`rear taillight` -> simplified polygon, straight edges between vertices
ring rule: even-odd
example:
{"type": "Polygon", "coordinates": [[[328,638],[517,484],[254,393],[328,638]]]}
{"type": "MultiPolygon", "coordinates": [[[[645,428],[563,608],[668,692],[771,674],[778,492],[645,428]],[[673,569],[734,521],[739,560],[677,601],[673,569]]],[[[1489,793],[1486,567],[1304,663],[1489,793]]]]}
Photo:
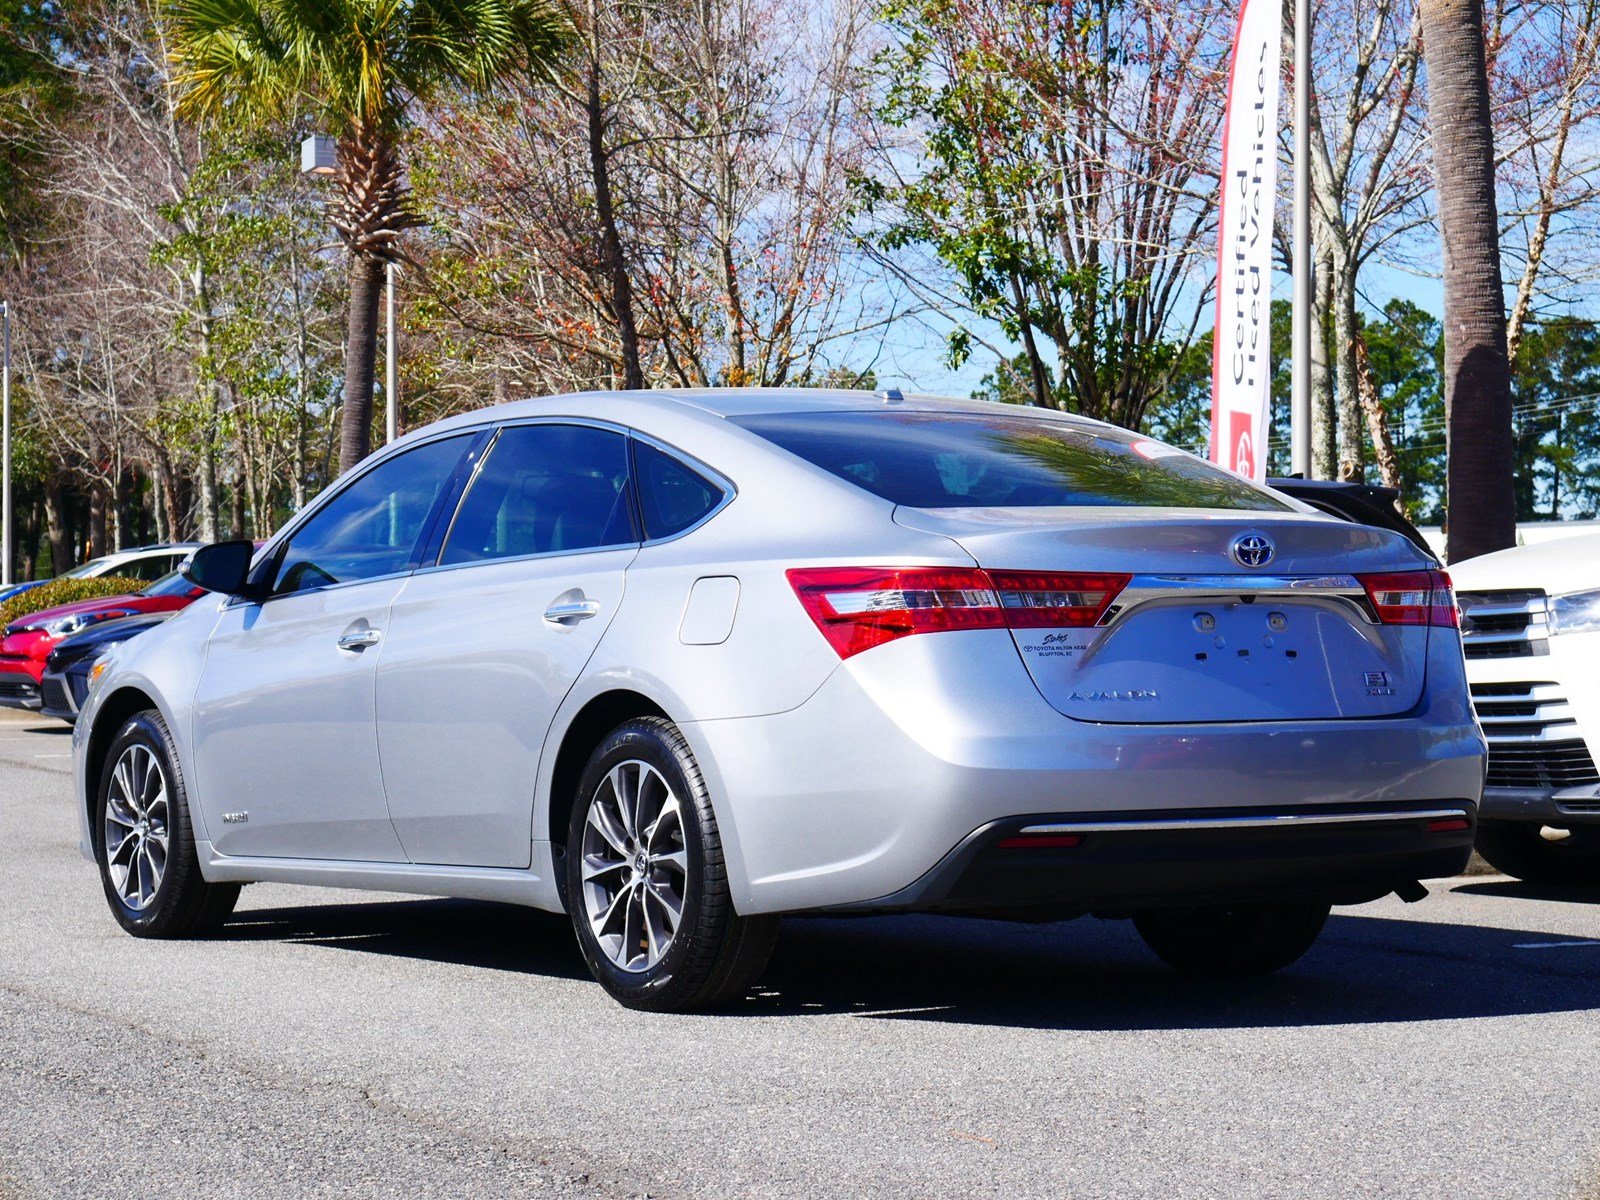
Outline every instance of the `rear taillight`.
{"type": "Polygon", "coordinates": [[[1451,582],[1448,575],[1441,571],[1415,571],[1409,572],[1358,576],[1380,623],[1392,625],[1427,625],[1458,628],[1459,620],[1451,582]]]}
{"type": "Polygon", "coordinates": [[[787,577],[813,621],[842,659],[911,634],[977,629],[1095,626],[1132,577],[1125,575],[999,572],[962,568],[841,567],[790,570],[787,577]]]}
{"type": "Polygon", "coordinates": [[[1097,625],[1116,598],[1130,582],[1131,575],[995,572],[988,572],[998,593],[1009,626],[1015,628],[1061,627],[1091,627],[1097,625]]]}

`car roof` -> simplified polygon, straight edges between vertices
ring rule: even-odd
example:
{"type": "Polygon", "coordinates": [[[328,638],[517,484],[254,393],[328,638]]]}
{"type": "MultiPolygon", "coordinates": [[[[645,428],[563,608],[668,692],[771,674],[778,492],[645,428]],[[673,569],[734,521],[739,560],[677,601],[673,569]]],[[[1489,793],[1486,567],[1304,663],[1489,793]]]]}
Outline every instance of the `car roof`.
{"type": "Polygon", "coordinates": [[[603,406],[673,408],[730,419],[769,414],[808,412],[932,411],[976,415],[1028,415],[1052,417],[1084,425],[1102,425],[1091,419],[1054,410],[918,394],[905,394],[894,388],[875,391],[824,388],[762,387],[744,388],[649,389],[630,391],[597,391],[525,398],[464,414],[448,424],[474,424],[548,414],[579,415],[603,406]]]}

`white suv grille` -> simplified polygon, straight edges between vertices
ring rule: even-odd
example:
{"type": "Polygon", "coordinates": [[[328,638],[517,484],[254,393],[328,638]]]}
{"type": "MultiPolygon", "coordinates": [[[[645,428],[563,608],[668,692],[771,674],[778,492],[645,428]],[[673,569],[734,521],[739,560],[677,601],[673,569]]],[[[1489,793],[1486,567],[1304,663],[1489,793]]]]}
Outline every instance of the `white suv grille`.
{"type": "Polygon", "coordinates": [[[1549,791],[1569,789],[1600,782],[1600,775],[1560,686],[1546,682],[1522,683],[1484,683],[1471,685],[1472,700],[1489,744],[1488,787],[1549,791]]]}
{"type": "Polygon", "coordinates": [[[1456,598],[1462,615],[1462,637],[1465,654],[1468,659],[1542,656],[1548,654],[1548,601],[1545,593],[1539,590],[1460,592],[1456,598]]]}

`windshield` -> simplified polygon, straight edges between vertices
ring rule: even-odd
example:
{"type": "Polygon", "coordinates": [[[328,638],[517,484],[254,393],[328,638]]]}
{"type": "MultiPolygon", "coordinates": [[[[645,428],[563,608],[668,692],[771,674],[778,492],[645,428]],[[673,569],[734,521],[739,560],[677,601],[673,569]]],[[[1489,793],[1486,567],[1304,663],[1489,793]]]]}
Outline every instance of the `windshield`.
{"type": "Polygon", "coordinates": [[[1041,416],[923,412],[858,412],[769,414],[734,419],[736,423],[815,465],[896,504],[916,508],[1102,506],[1138,506],[1293,511],[1290,505],[1266,490],[1190,454],[1119,429],[1074,424],[1041,416]]]}
{"type": "Polygon", "coordinates": [[[182,596],[194,589],[195,585],[185,578],[180,570],[175,570],[165,575],[144,589],[140,594],[147,597],[159,597],[182,596]]]}
{"type": "Polygon", "coordinates": [[[105,557],[90,560],[66,572],[61,578],[70,578],[74,579],[91,577],[109,560],[105,557]]]}

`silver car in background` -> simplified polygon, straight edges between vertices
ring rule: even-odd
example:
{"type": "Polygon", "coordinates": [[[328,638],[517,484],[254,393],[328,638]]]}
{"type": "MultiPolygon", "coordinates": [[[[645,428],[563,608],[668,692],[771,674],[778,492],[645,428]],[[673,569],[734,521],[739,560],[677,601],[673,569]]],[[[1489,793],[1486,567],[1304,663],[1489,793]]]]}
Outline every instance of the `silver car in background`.
{"type": "Polygon", "coordinates": [[[1165,445],[1084,418],[980,403],[834,391],[722,390],[563,396],[478,411],[414,432],[340,480],[257,554],[244,542],[205,548],[187,570],[216,594],[109,654],[74,731],[83,853],[98,864],[111,911],[131,934],[173,937],[222,924],[246,881],[275,881],[499,900],[569,913],[587,964],[622,1004],[662,1010],[714,1006],[741,995],[768,959],[779,914],[933,911],[1045,921],[1091,913],[1131,917],[1156,953],[1178,968],[1246,974],[1283,967],[1308,949],[1333,905],[1424,894],[1417,880],[1456,873],[1471,848],[1486,751],[1468,701],[1450,581],[1403,536],[1334,520],[1165,445]]]}

